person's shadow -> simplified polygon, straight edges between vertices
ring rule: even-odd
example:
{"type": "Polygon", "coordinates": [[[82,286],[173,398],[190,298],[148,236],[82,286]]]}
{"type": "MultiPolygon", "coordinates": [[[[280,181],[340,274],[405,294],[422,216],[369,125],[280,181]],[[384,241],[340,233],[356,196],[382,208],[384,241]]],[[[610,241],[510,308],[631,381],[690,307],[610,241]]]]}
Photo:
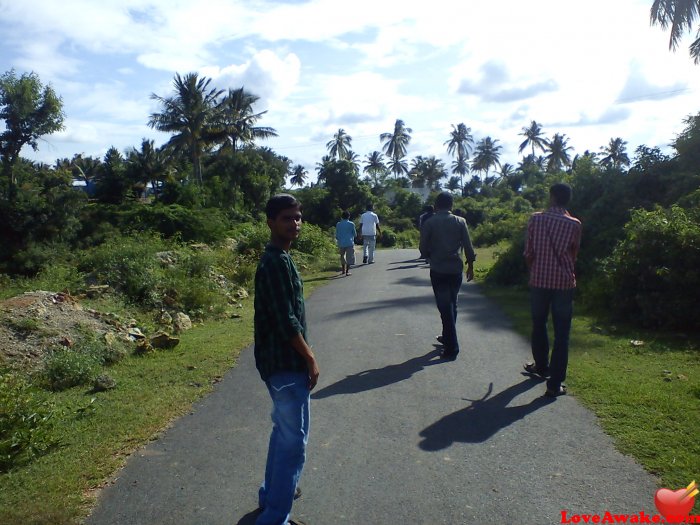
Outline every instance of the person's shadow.
{"type": "Polygon", "coordinates": [[[484,442],[502,429],[519,420],[552,401],[545,397],[537,397],[528,404],[509,407],[507,406],[513,399],[539,383],[530,379],[526,379],[520,383],[513,385],[492,397],[493,383],[490,383],[488,390],[480,400],[472,400],[470,405],[444,417],[421,431],[420,436],[424,439],[418,444],[420,448],[426,451],[435,451],[450,447],[454,442],[477,443],[484,442]]]}
{"type": "Polygon", "coordinates": [[[260,513],[260,509],[255,510],[248,513],[240,519],[237,523],[237,525],[255,525],[256,520],[260,513]]]}
{"type": "Polygon", "coordinates": [[[316,392],[311,395],[311,399],[321,399],[341,394],[352,394],[380,388],[408,379],[414,374],[422,370],[426,367],[444,362],[438,359],[440,352],[436,349],[423,356],[416,357],[402,363],[375,369],[371,369],[347,376],[343,379],[316,392]]]}

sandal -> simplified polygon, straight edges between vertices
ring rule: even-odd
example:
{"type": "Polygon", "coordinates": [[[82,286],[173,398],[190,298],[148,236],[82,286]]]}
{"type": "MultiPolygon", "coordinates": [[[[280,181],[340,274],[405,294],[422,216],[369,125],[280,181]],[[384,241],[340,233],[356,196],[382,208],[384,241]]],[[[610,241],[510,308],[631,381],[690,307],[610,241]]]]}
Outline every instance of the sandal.
{"type": "Polygon", "coordinates": [[[549,376],[549,372],[546,370],[538,369],[534,363],[530,362],[525,364],[523,368],[528,374],[536,376],[545,379],[549,376]]]}
{"type": "Polygon", "coordinates": [[[567,389],[565,385],[560,385],[558,389],[557,390],[551,389],[548,388],[544,394],[546,397],[555,398],[559,396],[566,395],[567,393],[567,389]]]}

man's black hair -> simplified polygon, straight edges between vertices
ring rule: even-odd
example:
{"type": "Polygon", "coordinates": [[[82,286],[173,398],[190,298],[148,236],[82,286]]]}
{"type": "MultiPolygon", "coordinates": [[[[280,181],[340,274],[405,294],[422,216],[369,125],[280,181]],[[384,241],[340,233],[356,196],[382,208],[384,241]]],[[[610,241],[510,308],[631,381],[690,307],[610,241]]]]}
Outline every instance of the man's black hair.
{"type": "Polygon", "coordinates": [[[367,202],[366,209],[370,211],[373,210],[373,203],[369,202],[368,204],[367,202]]]}
{"type": "Polygon", "coordinates": [[[342,212],[341,217],[344,219],[349,219],[350,215],[350,213],[346,210],[342,212]]]}
{"type": "Polygon", "coordinates": [[[423,211],[427,213],[432,213],[434,212],[434,208],[433,205],[428,204],[423,207],[423,211]]]}
{"type": "Polygon", "coordinates": [[[453,203],[453,196],[448,192],[442,192],[435,198],[435,208],[441,210],[451,210],[453,203]]]}
{"type": "Polygon", "coordinates": [[[268,201],[265,208],[266,215],[268,219],[275,220],[281,211],[290,208],[297,208],[301,211],[303,206],[292,195],[286,194],[278,194],[271,197],[268,201]]]}
{"type": "Polygon", "coordinates": [[[570,202],[572,195],[572,191],[571,187],[567,184],[563,183],[557,183],[552,185],[550,189],[550,195],[558,206],[564,207],[570,202]]]}

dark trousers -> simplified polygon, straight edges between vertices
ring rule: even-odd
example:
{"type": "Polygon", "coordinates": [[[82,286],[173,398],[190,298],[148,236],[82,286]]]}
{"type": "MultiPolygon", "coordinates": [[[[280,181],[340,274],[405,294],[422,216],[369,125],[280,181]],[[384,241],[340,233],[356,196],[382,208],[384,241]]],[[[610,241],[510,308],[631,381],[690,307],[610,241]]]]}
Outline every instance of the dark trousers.
{"type": "Polygon", "coordinates": [[[462,282],[462,273],[450,274],[438,273],[431,270],[430,277],[436,303],[442,322],[442,333],[444,352],[455,355],[459,352],[459,345],[456,330],[457,306],[457,298],[462,282]]]}
{"type": "Polygon", "coordinates": [[[530,293],[532,321],[531,348],[536,367],[540,370],[549,370],[550,376],[547,382],[547,389],[557,390],[565,379],[568,362],[569,339],[573,310],[573,297],[574,289],[561,289],[531,288],[530,293]],[[554,332],[554,339],[551,357],[549,351],[549,338],[547,330],[547,322],[551,311],[554,332]]]}

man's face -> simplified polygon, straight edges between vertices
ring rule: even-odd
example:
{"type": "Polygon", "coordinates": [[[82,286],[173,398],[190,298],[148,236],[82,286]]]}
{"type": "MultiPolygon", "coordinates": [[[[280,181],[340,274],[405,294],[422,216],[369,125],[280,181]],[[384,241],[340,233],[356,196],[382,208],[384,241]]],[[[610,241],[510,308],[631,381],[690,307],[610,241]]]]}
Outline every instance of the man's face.
{"type": "Polygon", "coordinates": [[[282,210],[275,219],[268,219],[267,223],[271,231],[272,236],[281,240],[292,241],[298,238],[300,232],[302,221],[302,214],[298,207],[293,207],[282,210]]]}

